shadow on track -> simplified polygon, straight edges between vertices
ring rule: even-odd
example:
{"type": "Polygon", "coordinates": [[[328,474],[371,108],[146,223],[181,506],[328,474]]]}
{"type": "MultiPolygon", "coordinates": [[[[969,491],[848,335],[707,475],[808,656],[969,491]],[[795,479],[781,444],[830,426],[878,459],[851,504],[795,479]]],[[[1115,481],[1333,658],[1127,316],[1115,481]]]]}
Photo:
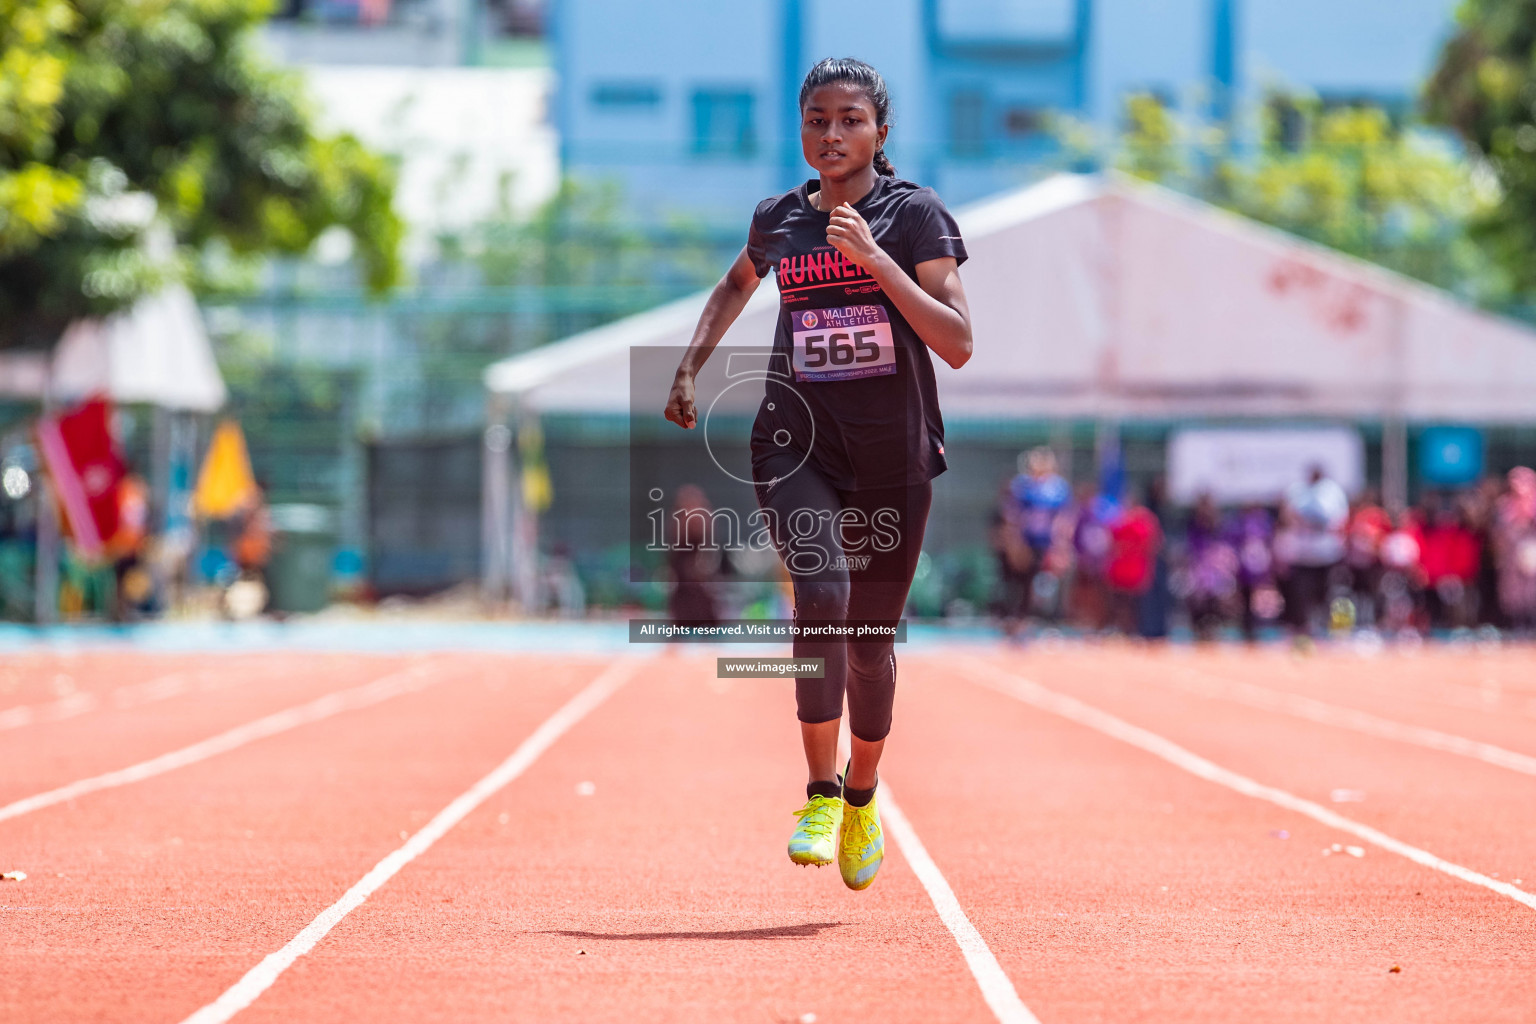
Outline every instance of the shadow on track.
{"type": "Polygon", "coordinates": [[[614,940],[747,940],[774,939],[813,938],[824,930],[842,926],[842,922],[820,922],[767,928],[718,931],[692,931],[613,933],[603,933],[575,930],[559,930],[545,931],[540,934],[554,934],[569,937],[614,940]]]}

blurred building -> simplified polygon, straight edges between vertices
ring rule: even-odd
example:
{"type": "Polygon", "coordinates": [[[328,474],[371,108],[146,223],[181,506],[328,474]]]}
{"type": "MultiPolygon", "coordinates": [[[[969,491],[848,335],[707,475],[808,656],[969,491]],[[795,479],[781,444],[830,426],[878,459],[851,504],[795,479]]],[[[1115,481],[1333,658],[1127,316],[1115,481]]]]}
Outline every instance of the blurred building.
{"type": "Polygon", "coordinates": [[[268,46],[285,63],[305,65],[435,66],[519,64],[528,60],[543,32],[546,0],[279,0],[265,34],[268,46]]]}
{"type": "MultiPolygon", "coordinates": [[[[397,164],[396,209],[405,222],[408,283],[382,301],[362,289],[346,231],[327,232],[303,261],[272,261],[261,291],[204,309],[223,362],[233,370],[232,409],[246,425],[253,460],[274,501],[320,505],[335,513],[344,564],[359,566],[374,583],[381,561],[375,535],[399,519],[388,497],[421,476],[414,458],[436,438],[473,429],[479,411],[478,371],[486,361],[571,330],[546,312],[551,304],[537,288],[491,287],[461,240],[487,223],[526,216],[555,193],[559,185],[558,144],[548,115],[552,81],[544,38],[545,0],[280,0],[260,39],[273,60],[300,69],[321,131],[352,133],[397,164]]],[[[474,573],[472,553],[418,557],[403,571],[408,583],[434,584],[474,573]]],[[[426,529],[452,532],[449,516],[435,513],[426,529]]],[[[399,547],[418,552],[424,545],[408,537],[399,547]]]]}
{"type": "Polygon", "coordinates": [[[828,55],[854,55],[879,67],[891,86],[896,124],[888,147],[900,174],[934,186],[954,204],[1022,183],[1056,146],[1046,127],[1049,112],[1068,112],[1106,129],[1114,126],[1126,93],[1152,92],[1176,107],[1220,116],[1251,109],[1273,88],[1310,91],[1326,102],[1372,102],[1399,109],[1409,107],[1452,22],[1453,0],[837,0],[677,0],[664,4],[625,4],[604,0],[562,0],[552,8],[551,30],[559,87],[556,116],[564,166],[573,174],[621,179],[640,210],[680,209],[739,222],[758,199],[792,186],[804,176],[798,133],[797,91],[805,70],[828,55]]]}
{"type": "MultiPolygon", "coordinates": [[[[1112,129],[1125,93],[1150,90],[1184,111],[1249,111],[1271,86],[1311,89],[1328,102],[1363,100],[1406,109],[1449,24],[1450,0],[1158,0],[890,0],[886,3],[762,0],[634,5],[615,0],[285,0],[263,39],[277,59],[303,69],[323,128],[350,131],[400,162],[398,205],[410,228],[411,283],[381,302],[361,292],[344,237],[325,238],[308,260],[275,265],[265,292],[208,308],[210,329],[232,369],[232,405],[246,423],[253,459],[277,501],[323,505],[336,511],[342,550],[378,593],[426,591],[475,577],[481,568],[479,463],[484,404],[479,375],[487,364],[690,292],[719,273],[739,244],[751,204],[802,179],[795,94],[806,67],[829,52],[867,58],[889,77],[897,111],[890,153],[902,175],[936,185],[955,206],[1036,179],[1059,155],[1046,121],[1057,110],[1112,129]],[[504,228],[551,196],[562,174],[623,187],[592,219],[549,218],[539,239],[504,228]],[[500,235],[475,232],[497,218],[500,235]]],[[[603,509],[613,502],[605,470],[586,477],[554,429],[556,519],[579,524],[568,503],[603,509]]],[[[1079,466],[1092,463],[1095,424],[1040,421],[1026,427],[993,425],[1001,461],[1038,434],[1079,448],[1079,466]]],[[[1130,424],[1123,434],[1127,460],[1161,464],[1162,433],[1144,443],[1130,424]]],[[[581,428],[610,439],[597,417],[581,428]]],[[[570,549],[587,552],[574,527],[570,549]]]]}
{"type": "Polygon", "coordinates": [[[543,35],[544,0],[284,0],[264,30],[263,43],[276,60],[302,68],[323,130],[352,132],[373,148],[397,158],[400,170],[396,206],[411,229],[413,262],[431,256],[432,236],[495,216],[505,207],[524,213],[553,194],[559,178],[556,138],[547,116],[552,82],[543,35]]]}

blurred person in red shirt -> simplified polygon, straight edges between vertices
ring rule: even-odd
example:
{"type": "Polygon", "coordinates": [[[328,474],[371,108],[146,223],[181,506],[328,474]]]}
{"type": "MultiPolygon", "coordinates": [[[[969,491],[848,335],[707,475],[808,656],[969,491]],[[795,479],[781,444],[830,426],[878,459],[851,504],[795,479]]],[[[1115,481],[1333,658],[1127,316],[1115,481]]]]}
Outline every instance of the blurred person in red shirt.
{"type": "Polygon", "coordinates": [[[1480,558],[1480,544],[1464,509],[1436,495],[1428,495],[1424,501],[1420,521],[1420,564],[1424,588],[1423,595],[1429,626],[1436,628],[1451,628],[1471,625],[1472,613],[1470,597],[1480,558]]]}
{"type": "Polygon", "coordinates": [[[1111,625],[1123,632],[1134,635],[1138,632],[1136,614],[1139,599],[1151,587],[1156,556],[1163,544],[1163,534],[1155,515],[1142,504],[1132,501],[1124,506],[1120,515],[1108,525],[1110,544],[1104,577],[1110,593],[1111,625]]]}

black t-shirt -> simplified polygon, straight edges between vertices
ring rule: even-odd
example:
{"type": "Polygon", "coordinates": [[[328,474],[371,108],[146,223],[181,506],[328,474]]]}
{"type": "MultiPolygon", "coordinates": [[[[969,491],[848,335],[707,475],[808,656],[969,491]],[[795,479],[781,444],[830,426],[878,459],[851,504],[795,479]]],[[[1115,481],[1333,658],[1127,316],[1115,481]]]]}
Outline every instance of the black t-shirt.
{"type": "MultiPolygon", "coordinates": [[[[839,490],[855,490],[923,483],[945,471],[943,429],[930,351],[867,270],[847,260],[825,240],[830,214],[811,207],[808,196],[820,183],[812,181],[760,203],[753,216],[747,251],[760,278],[774,269],[781,298],[770,368],[763,399],[752,432],[753,463],[787,448],[804,456],[839,490]]],[[[853,206],[868,224],[875,242],[915,281],[917,264],[941,257],[968,258],[956,223],[933,189],[881,175],[872,190],[853,206]]]]}

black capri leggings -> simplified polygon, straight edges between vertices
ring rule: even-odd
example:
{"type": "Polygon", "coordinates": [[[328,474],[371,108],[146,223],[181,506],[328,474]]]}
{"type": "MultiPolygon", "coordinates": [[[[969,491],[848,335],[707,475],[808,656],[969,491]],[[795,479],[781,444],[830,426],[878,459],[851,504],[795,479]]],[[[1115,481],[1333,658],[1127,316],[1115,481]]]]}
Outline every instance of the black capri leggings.
{"type": "MultiPolygon", "coordinates": [[[[754,461],[757,501],[768,517],[774,541],[793,580],[796,622],[892,621],[901,618],[919,557],[932,495],[932,483],[853,491],[837,490],[808,462],[800,466],[800,454],[787,449],[754,461]]],[[[803,723],[820,723],[841,718],[846,689],[850,731],[861,740],[875,743],[890,732],[896,673],[893,640],[796,639],[792,647],[795,658],[824,658],[824,677],[796,679],[797,715],[803,723]]]]}

